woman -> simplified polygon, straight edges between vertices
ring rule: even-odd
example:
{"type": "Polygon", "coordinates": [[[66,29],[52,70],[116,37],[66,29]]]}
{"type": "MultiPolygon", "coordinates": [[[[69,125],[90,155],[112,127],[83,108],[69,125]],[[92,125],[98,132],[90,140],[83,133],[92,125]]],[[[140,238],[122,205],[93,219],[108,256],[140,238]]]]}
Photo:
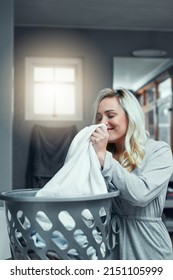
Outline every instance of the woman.
{"type": "Polygon", "coordinates": [[[107,128],[97,128],[91,136],[92,143],[101,165],[101,171],[107,183],[109,192],[119,188],[120,193],[119,197],[114,199],[113,211],[117,217],[120,226],[119,247],[119,259],[126,260],[142,260],[173,259],[172,244],[167,230],[161,218],[165,203],[168,183],[172,173],[173,169],[172,153],[168,144],[162,141],[157,141],[150,139],[148,134],[145,129],[144,114],[135,96],[130,92],[122,88],[115,90],[105,88],[99,93],[94,106],[94,123],[104,123],[107,128]]]}

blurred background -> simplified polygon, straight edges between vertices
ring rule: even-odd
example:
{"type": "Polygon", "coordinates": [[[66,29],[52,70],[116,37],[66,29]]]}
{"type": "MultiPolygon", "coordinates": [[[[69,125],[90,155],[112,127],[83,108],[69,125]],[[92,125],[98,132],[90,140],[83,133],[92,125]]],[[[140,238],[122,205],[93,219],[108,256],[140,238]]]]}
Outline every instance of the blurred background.
{"type": "MultiPolygon", "coordinates": [[[[108,87],[115,88],[119,86],[126,87],[135,94],[144,110],[146,118],[146,126],[154,139],[167,141],[173,149],[172,98],[173,70],[173,2],[169,0],[144,0],[62,0],[1,0],[0,19],[0,127],[0,191],[19,188],[40,187],[55,174],[63,164],[70,143],[77,132],[84,127],[92,123],[92,104],[98,92],[103,88],[108,87]]],[[[165,210],[166,215],[173,218],[172,201],[165,210]]],[[[172,178],[169,187],[169,199],[172,195],[172,178]]],[[[3,214],[3,206],[1,210],[3,214]]]]}

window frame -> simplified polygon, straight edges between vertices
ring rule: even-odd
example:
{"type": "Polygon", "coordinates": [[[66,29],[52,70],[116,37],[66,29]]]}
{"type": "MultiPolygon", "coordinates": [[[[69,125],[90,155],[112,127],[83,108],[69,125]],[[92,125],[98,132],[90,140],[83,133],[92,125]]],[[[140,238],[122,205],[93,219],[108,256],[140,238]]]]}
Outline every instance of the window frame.
{"type": "Polygon", "coordinates": [[[35,121],[33,120],[44,121],[76,121],[83,120],[83,63],[82,58],[54,58],[32,57],[26,57],[25,60],[25,120],[29,121],[30,120],[35,121]],[[33,110],[34,106],[34,78],[33,80],[34,67],[43,67],[41,66],[52,67],[65,67],[74,67],[76,75],[75,84],[75,114],[62,114],[56,115],[38,114],[34,114],[33,110]]]}

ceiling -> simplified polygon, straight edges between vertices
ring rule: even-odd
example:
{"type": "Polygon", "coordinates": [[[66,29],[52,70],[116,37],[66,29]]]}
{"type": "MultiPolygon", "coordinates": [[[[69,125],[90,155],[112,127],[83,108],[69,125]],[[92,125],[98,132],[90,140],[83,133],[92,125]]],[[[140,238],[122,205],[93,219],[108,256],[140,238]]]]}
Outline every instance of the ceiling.
{"type": "MultiPolygon", "coordinates": [[[[120,30],[130,30],[153,31],[173,31],[173,0],[91,0],[14,0],[14,22],[15,26],[28,26],[51,27],[76,28],[120,30]]],[[[116,82],[134,90],[136,89],[135,80],[138,74],[138,80],[142,78],[147,71],[153,71],[155,67],[160,67],[158,66],[164,62],[161,60],[146,60],[146,63],[140,63],[139,60],[121,60],[120,58],[116,60],[117,70],[114,66],[114,74],[116,74],[116,82]],[[138,69],[137,73],[132,69],[138,69]]]]}
{"type": "Polygon", "coordinates": [[[52,26],[74,28],[110,29],[121,30],[128,30],[169,31],[173,31],[173,0],[96,0],[14,0],[14,17],[15,25],[40,26],[52,26]]]}

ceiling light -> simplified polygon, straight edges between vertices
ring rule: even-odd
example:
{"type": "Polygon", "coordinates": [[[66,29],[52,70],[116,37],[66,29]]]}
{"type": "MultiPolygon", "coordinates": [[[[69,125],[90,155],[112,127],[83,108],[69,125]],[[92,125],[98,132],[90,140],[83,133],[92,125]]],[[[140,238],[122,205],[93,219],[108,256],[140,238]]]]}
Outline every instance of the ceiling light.
{"type": "Polygon", "coordinates": [[[164,57],[168,54],[167,53],[165,50],[153,49],[143,49],[139,50],[134,50],[132,53],[133,56],[138,57],[164,57]]]}

